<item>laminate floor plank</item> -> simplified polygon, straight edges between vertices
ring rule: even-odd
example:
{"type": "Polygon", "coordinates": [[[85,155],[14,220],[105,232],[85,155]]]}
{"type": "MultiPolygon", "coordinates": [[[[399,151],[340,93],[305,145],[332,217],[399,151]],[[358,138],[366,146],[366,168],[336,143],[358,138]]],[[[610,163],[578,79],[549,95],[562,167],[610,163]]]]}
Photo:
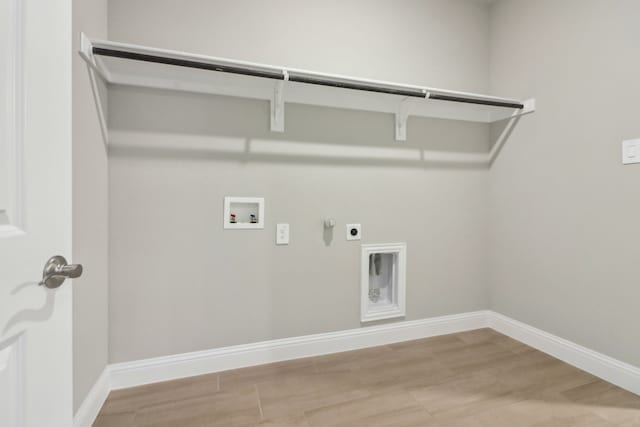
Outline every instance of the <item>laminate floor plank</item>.
{"type": "Polygon", "coordinates": [[[640,427],[640,397],[489,329],[473,331],[315,357],[246,368],[112,391],[94,423],[94,427],[406,427],[640,427]]]}

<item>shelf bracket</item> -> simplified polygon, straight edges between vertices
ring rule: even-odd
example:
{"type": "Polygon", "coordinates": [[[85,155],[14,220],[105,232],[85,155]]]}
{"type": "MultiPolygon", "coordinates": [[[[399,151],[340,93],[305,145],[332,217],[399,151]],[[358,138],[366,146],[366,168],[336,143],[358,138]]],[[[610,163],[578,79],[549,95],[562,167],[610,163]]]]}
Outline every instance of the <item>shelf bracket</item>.
{"type": "Polygon", "coordinates": [[[532,99],[528,99],[523,102],[524,107],[521,111],[519,115],[523,115],[535,112],[536,106],[535,102],[535,98],[530,98],[532,99]]]}
{"type": "Polygon", "coordinates": [[[524,108],[515,112],[507,119],[507,123],[491,149],[488,158],[488,164],[492,165],[497,157],[503,146],[511,134],[516,125],[522,116],[528,114],[535,112],[535,100],[534,98],[523,101],[524,108]]]}
{"type": "Polygon", "coordinates": [[[277,81],[274,86],[273,96],[270,102],[270,127],[271,131],[276,132],[284,132],[284,111],[285,107],[284,102],[284,81],[277,81]]]}
{"type": "Polygon", "coordinates": [[[103,104],[96,76],[96,72],[100,73],[92,51],[93,49],[92,44],[88,37],[83,32],[80,35],[80,54],[87,64],[90,82],[98,117],[101,132],[105,148],[108,147],[108,131],[106,115],[104,111],[103,104]]]}
{"type": "Polygon", "coordinates": [[[407,123],[410,112],[413,105],[413,100],[409,98],[404,98],[400,103],[397,111],[395,115],[395,141],[406,141],[407,137],[407,123]]]}
{"type": "Polygon", "coordinates": [[[510,116],[506,116],[502,115],[500,111],[495,111],[491,112],[489,118],[489,122],[494,122],[502,120],[507,120],[511,119],[535,112],[536,107],[535,102],[535,98],[531,98],[524,101],[522,101],[523,107],[522,109],[515,110],[510,116]]]}

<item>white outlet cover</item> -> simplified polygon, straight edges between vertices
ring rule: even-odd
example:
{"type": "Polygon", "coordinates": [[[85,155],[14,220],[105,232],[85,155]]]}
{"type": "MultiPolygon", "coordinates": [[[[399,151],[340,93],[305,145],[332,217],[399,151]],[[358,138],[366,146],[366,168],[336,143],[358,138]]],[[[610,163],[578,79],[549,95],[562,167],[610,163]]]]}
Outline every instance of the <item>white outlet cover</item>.
{"type": "Polygon", "coordinates": [[[289,243],[289,239],[290,231],[289,224],[285,224],[281,223],[276,225],[276,244],[279,245],[288,245],[289,243]]]}
{"type": "Polygon", "coordinates": [[[361,224],[347,224],[346,227],[346,240],[352,241],[355,240],[361,240],[362,231],[361,226],[361,224]],[[356,230],[356,232],[352,234],[352,230],[356,230]]]}
{"type": "Polygon", "coordinates": [[[640,139],[629,140],[623,141],[622,160],[623,164],[631,164],[640,163],[640,139]]]}

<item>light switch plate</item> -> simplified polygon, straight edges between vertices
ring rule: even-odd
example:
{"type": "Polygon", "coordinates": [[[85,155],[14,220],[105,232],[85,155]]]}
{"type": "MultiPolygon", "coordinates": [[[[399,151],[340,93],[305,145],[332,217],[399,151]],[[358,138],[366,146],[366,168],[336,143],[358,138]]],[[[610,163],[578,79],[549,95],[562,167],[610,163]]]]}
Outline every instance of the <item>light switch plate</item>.
{"type": "Polygon", "coordinates": [[[276,244],[279,245],[288,245],[289,243],[289,237],[290,233],[289,224],[277,224],[276,227],[276,244]]]}
{"type": "Polygon", "coordinates": [[[640,163],[640,139],[629,140],[623,141],[622,160],[623,164],[629,164],[640,163]]]}

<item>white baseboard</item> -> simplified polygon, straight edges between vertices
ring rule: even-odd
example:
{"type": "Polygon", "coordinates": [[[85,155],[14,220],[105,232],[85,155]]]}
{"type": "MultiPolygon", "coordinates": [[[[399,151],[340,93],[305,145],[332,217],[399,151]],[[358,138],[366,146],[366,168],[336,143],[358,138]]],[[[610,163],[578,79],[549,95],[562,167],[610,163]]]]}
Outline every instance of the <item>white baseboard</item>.
{"type": "Polygon", "coordinates": [[[488,327],[488,315],[486,311],[480,311],[413,321],[407,321],[348,330],[282,339],[167,356],[110,365],[110,382],[112,389],[122,388],[250,366],[357,349],[481,328],[488,327]]]}
{"type": "Polygon", "coordinates": [[[93,387],[74,418],[74,427],[90,427],[96,417],[108,394],[112,390],[256,365],[358,349],[488,327],[601,378],[611,383],[640,395],[640,368],[622,362],[492,311],[473,312],[413,321],[407,321],[348,330],[268,341],[154,358],[109,365],[93,387]]]}
{"type": "Polygon", "coordinates": [[[106,400],[111,389],[109,381],[109,368],[107,365],[89,392],[74,416],[74,427],[91,427],[95,421],[98,414],[103,405],[106,400]]]}
{"type": "Polygon", "coordinates": [[[623,362],[574,343],[495,312],[489,312],[489,327],[499,332],[576,367],[592,374],[604,380],[634,393],[640,395],[640,368],[623,362]]]}

